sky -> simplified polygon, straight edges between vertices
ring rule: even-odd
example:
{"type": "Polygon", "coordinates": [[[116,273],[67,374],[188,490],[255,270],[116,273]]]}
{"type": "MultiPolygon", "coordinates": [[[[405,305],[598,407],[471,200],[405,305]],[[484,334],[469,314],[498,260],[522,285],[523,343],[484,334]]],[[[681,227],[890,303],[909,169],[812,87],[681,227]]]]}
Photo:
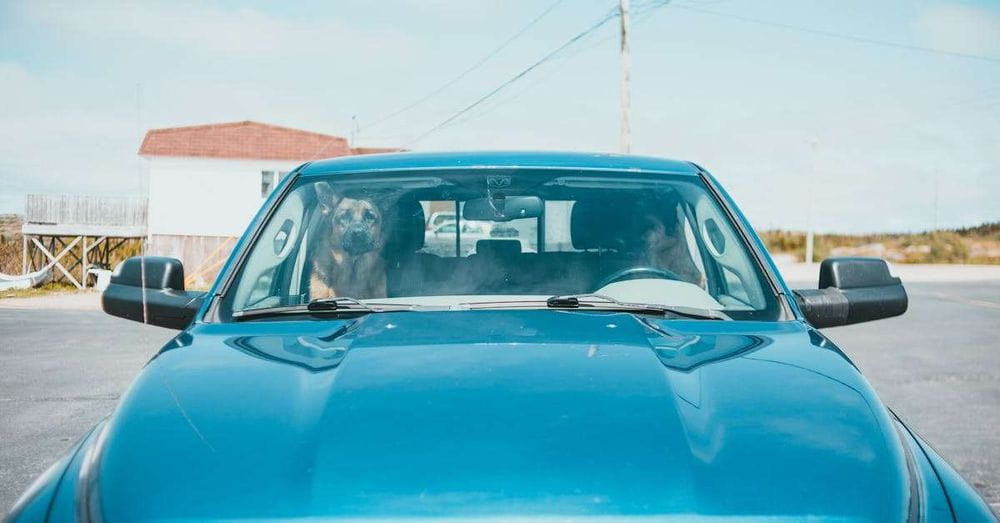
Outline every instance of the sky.
{"type": "MultiPolygon", "coordinates": [[[[310,2],[157,1],[141,2],[0,2],[0,212],[22,212],[26,193],[129,195],[141,193],[139,143],[147,128],[252,120],[350,137],[360,146],[402,146],[414,150],[527,149],[617,152],[619,147],[619,64],[617,19],[606,22],[512,83],[507,82],[602,19],[617,5],[617,0],[337,0],[310,2]],[[506,87],[466,112],[461,111],[502,85],[506,87]]],[[[893,232],[964,226],[1000,220],[1000,0],[672,0],[632,0],[632,153],[692,160],[715,174],[757,228],[803,229],[810,223],[819,232],[893,232]]]]}

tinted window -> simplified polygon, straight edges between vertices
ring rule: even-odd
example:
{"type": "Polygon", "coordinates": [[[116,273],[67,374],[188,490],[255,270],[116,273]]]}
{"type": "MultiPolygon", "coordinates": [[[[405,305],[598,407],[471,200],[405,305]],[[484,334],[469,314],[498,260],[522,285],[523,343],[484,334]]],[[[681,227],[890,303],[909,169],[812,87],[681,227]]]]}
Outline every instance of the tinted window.
{"type": "Polygon", "coordinates": [[[224,302],[228,311],[301,304],[322,297],[352,297],[357,299],[455,306],[462,303],[544,297],[560,294],[599,293],[621,301],[722,310],[735,319],[773,319],[778,315],[775,298],[733,225],[698,177],[620,173],[513,171],[506,174],[446,171],[436,174],[356,174],[302,177],[285,197],[257,240],[224,302]],[[506,201],[522,203],[521,217],[504,215],[506,201]],[[465,203],[475,202],[475,220],[466,220],[465,203]]]}

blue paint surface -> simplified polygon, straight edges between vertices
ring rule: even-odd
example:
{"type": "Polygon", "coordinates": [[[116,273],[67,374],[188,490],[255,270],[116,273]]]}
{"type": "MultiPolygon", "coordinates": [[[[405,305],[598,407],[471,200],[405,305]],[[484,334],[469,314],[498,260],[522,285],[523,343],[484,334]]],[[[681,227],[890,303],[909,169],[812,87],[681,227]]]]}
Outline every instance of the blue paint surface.
{"type": "Polygon", "coordinates": [[[834,349],[818,346],[802,323],[641,320],[630,314],[537,311],[410,312],[369,315],[356,321],[305,321],[199,325],[152,361],[126,396],[110,421],[99,471],[99,500],[107,520],[238,518],[354,517],[679,516],[686,514],[798,517],[808,516],[889,521],[904,515],[909,488],[903,449],[889,417],[859,373],[834,349]]]}

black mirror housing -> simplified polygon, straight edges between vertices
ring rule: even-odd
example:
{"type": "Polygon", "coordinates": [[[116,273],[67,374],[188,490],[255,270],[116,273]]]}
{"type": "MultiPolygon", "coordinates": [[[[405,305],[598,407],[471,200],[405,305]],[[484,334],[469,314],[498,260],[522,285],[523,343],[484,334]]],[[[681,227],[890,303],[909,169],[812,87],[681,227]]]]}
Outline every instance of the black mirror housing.
{"type": "Polygon", "coordinates": [[[202,303],[205,293],[185,291],[183,267],[179,260],[166,257],[134,257],[124,260],[114,271],[109,285],[102,295],[102,307],[105,312],[114,316],[173,329],[184,329],[190,324],[202,303]],[[143,270],[145,274],[145,290],[143,286],[143,270]]]}
{"type": "Polygon", "coordinates": [[[465,201],[461,217],[466,220],[504,222],[515,219],[540,217],[543,212],[545,203],[537,196],[508,196],[501,198],[481,198],[465,201]]]}
{"type": "Polygon", "coordinates": [[[876,258],[843,257],[824,260],[820,266],[819,289],[794,290],[796,301],[809,323],[818,328],[853,324],[901,315],[908,309],[908,298],[900,279],[891,275],[886,261],[876,258]]]}
{"type": "Polygon", "coordinates": [[[131,257],[119,264],[111,275],[110,283],[135,287],[142,287],[143,270],[145,270],[146,289],[150,290],[154,289],[159,290],[167,289],[184,291],[184,273],[182,263],[175,258],[152,256],[145,256],[145,267],[143,267],[143,257],[131,257]]]}

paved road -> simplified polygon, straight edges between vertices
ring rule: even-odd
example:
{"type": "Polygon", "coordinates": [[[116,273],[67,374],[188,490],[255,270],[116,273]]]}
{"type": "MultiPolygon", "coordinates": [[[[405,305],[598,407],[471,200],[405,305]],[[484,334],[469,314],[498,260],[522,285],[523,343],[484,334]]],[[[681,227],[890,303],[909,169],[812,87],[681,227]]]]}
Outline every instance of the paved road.
{"type": "Polygon", "coordinates": [[[144,364],[176,332],[114,318],[97,311],[55,310],[20,310],[0,309],[0,508],[4,514],[30,482],[91,427],[112,410],[118,398],[144,364]]]}
{"type": "MultiPolygon", "coordinates": [[[[910,284],[911,310],[903,317],[870,324],[828,330],[827,334],[853,358],[886,402],[945,456],[998,508],[1000,505],[1000,306],[1000,281],[985,283],[910,284]]],[[[109,412],[124,389],[152,354],[173,335],[171,331],[116,319],[94,311],[0,310],[0,507],[9,507],[29,482],[90,427],[109,412]]]]}
{"type": "Polygon", "coordinates": [[[882,400],[951,463],[983,494],[996,511],[1000,513],[1000,281],[989,282],[934,284],[929,283],[909,284],[910,308],[904,316],[867,324],[829,329],[825,333],[851,357],[875,388],[882,400]]]}

